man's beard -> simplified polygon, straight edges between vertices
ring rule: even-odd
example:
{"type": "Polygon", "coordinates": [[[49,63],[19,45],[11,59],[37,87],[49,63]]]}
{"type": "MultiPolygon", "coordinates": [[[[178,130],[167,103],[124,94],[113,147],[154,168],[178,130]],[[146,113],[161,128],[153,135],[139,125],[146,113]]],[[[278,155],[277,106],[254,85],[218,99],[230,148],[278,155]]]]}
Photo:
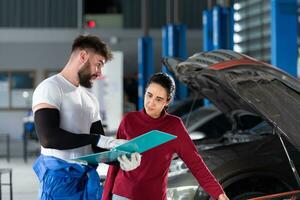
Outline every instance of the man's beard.
{"type": "Polygon", "coordinates": [[[90,71],[91,66],[89,62],[89,60],[82,68],[78,73],[79,80],[79,84],[84,87],[89,88],[91,88],[93,84],[91,80],[93,76],[90,71]]]}

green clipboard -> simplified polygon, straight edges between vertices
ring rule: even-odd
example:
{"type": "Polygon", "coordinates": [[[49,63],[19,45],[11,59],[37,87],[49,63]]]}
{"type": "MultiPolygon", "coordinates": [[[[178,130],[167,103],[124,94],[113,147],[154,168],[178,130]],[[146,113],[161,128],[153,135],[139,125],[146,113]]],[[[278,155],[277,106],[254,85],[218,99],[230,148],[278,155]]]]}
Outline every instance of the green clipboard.
{"type": "Polygon", "coordinates": [[[103,162],[104,163],[116,161],[119,156],[126,154],[128,155],[135,152],[142,153],[148,150],[167,142],[176,138],[178,137],[161,131],[156,130],[152,130],[133,139],[108,151],[88,155],[72,159],[79,162],[91,164],[95,164],[103,162]]]}

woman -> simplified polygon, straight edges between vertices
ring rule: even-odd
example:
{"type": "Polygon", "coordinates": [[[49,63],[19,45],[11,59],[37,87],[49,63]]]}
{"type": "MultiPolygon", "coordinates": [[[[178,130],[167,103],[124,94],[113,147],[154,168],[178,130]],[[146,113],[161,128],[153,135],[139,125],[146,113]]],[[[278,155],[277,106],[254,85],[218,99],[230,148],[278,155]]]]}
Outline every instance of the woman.
{"type": "Polygon", "coordinates": [[[138,112],[131,112],[125,115],[119,127],[117,134],[117,138],[130,140],[142,134],[152,130],[160,130],[177,136],[177,138],[164,144],[143,153],[140,166],[134,170],[127,172],[122,170],[117,166],[110,166],[109,169],[106,183],[104,189],[103,200],[119,199],[120,200],[144,200],[148,199],[155,200],[166,200],[167,175],[172,158],[175,153],[183,160],[205,191],[209,193],[214,199],[223,200],[228,200],[223,190],[209,170],[198,153],[183,124],[180,118],[167,113],[166,110],[175,93],[175,84],[173,79],[165,73],[156,73],[150,79],[147,86],[144,98],[144,109],[138,112]]]}

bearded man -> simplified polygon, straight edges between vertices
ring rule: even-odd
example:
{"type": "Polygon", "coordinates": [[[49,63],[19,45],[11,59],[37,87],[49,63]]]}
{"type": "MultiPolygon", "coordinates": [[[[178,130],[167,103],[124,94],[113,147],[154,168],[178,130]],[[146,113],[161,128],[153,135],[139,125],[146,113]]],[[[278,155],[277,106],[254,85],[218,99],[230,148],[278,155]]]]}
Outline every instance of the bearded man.
{"type": "MultiPolygon", "coordinates": [[[[97,200],[101,199],[102,193],[102,188],[99,177],[96,171],[96,166],[84,165],[74,162],[72,159],[77,157],[107,149],[110,149],[125,142],[125,140],[119,140],[112,137],[105,137],[101,121],[99,104],[96,98],[88,89],[92,87],[94,80],[101,76],[104,64],[112,59],[112,54],[109,48],[99,37],[90,35],[80,35],[74,40],[70,57],[67,63],[61,72],[42,81],[35,90],[33,96],[32,107],[34,114],[34,120],[38,138],[41,145],[41,154],[34,164],[33,168],[39,179],[40,185],[39,199],[93,199],[97,200]]],[[[124,158],[113,164],[119,164],[124,171],[129,171],[134,169],[139,166],[141,160],[140,155],[135,153],[130,159],[124,158]]]]}

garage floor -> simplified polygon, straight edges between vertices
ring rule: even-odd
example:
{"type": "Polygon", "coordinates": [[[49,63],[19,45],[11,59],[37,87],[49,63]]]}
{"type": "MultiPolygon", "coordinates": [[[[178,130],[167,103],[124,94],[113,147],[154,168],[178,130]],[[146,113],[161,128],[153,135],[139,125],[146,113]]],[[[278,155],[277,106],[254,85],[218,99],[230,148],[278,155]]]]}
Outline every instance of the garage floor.
{"type": "MultiPolygon", "coordinates": [[[[26,200],[30,200],[37,199],[39,185],[38,180],[34,173],[32,169],[32,165],[34,161],[34,158],[30,158],[26,164],[24,163],[23,158],[11,158],[11,160],[9,163],[4,159],[6,158],[1,158],[0,161],[0,168],[11,168],[13,169],[12,173],[13,195],[13,199],[17,200],[19,199],[26,200]]],[[[7,186],[2,186],[2,200],[8,200],[10,199],[9,194],[9,187],[7,186]]],[[[2,177],[2,183],[4,183],[8,182],[9,178],[8,174],[3,174],[2,177]]]]}
{"type": "MultiPolygon", "coordinates": [[[[39,144],[29,143],[28,150],[29,150],[27,163],[24,162],[23,155],[23,144],[21,140],[11,140],[10,143],[11,155],[10,162],[7,162],[6,156],[6,145],[4,140],[0,140],[0,168],[12,168],[12,173],[13,195],[13,199],[16,200],[22,199],[23,200],[30,200],[37,199],[39,187],[39,183],[37,178],[32,168],[32,166],[37,156],[39,151],[36,150],[38,145],[39,144]]],[[[0,197],[0,200],[6,200],[10,200],[9,186],[2,186],[2,199],[0,197]]],[[[97,170],[101,178],[105,177],[108,169],[108,165],[100,164],[97,170]]],[[[1,178],[1,182],[5,183],[9,182],[9,174],[2,174],[1,178]]]]}

